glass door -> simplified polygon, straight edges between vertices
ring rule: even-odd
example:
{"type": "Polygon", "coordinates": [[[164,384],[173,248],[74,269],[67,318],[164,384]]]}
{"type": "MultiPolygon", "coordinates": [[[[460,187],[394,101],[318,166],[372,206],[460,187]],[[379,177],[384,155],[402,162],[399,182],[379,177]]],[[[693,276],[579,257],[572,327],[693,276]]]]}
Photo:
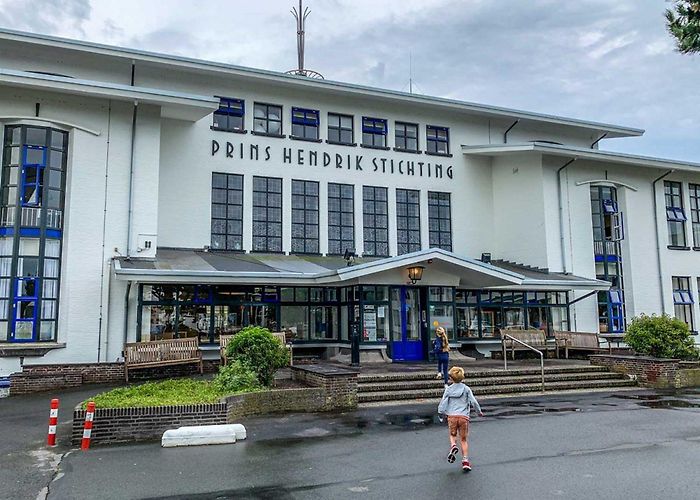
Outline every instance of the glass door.
{"type": "Polygon", "coordinates": [[[407,287],[392,288],[391,299],[392,319],[393,323],[392,332],[393,336],[392,343],[392,361],[414,361],[423,359],[423,345],[421,333],[421,305],[419,289],[407,287]]]}

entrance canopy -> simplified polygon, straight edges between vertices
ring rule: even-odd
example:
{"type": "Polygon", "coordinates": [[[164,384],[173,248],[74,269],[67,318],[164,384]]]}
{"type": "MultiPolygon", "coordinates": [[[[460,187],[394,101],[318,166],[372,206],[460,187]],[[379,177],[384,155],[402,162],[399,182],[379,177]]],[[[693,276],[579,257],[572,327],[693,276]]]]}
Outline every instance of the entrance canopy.
{"type": "Polygon", "coordinates": [[[277,254],[246,254],[186,249],[158,249],[156,260],[122,259],[115,260],[114,268],[117,279],[143,283],[241,284],[256,285],[344,286],[360,284],[404,285],[410,282],[408,269],[417,265],[423,268],[422,277],[415,285],[446,286],[481,289],[492,288],[555,290],[581,289],[592,290],[606,290],[611,286],[607,282],[568,275],[552,274],[544,271],[508,263],[490,264],[474,259],[467,258],[439,249],[430,249],[394,257],[373,259],[363,258],[350,263],[341,257],[301,256],[277,254]]]}

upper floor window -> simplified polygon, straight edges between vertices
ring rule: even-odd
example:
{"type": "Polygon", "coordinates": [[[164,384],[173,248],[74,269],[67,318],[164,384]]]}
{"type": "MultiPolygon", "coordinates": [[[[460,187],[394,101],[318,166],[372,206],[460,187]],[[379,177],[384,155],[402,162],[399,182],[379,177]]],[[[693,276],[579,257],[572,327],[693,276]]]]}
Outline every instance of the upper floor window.
{"type": "Polygon", "coordinates": [[[328,183],[328,254],[336,255],[340,255],[344,254],[345,250],[355,251],[354,238],[354,185],[344,184],[328,183]]]}
{"type": "Polygon", "coordinates": [[[345,115],[333,113],[328,113],[328,142],[347,145],[354,145],[354,138],[353,117],[349,115],[345,115]]]}
{"type": "Polygon", "coordinates": [[[691,217],[693,240],[693,246],[696,248],[700,247],[700,184],[689,184],[689,194],[691,217]]]}
{"type": "Polygon", "coordinates": [[[400,189],[396,189],[396,196],[397,224],[397,251],[398,255],[419,251],[421,247],[420,222],[420,191],[416,190],[400,189]]]}
{"type": "Polygon", "coordinates": [[[318,140],[319,134],[319,111],[292,107],[292,137],[300,139],[313,140],[318,140]]]}
{"type": "Polygon", "coordinates": [[[685,222],[687,219],[683,206],[682,193],[682,185],[680,182],[666,181],[664,183],[668,232],[669,246],[676,247],[686,247],[685,222]]]}
{"type": "Polygon", "coordinates": [[[262,103],[254,103],[254,110],[253,133],[263,135],[282,136],[282,106],[262,103]]]}
{"type": "Polygon", "coordinates": [[[448,155],[450,151],[449,148],[449,129],[446,127],[427,125],[426,128],[427,153],[441,155],[448,155]]]}
{"type": "Polygon", "coordinates": [[[395,122],[395,148],[398,150],[410,152],[418,152],[418,125],[416,124],[400,122],[395,122]]]}
{"type": "MultiPolygon", "coordinates": [[[[604,186],[591,186],[590,191],[593,234],[593,238],[594,242],[615,242],[624,239],[624,231],[622,214],[619,210],[617,198],[617,192],[614,187],[604,186]]],[[[616,247],[608,245],[596,245],[596,254],[598,254],[599,247],[604,248],[606,254],[617,255],[616,247]]]]}
{"type": "Polygon", "coordinates": [[[451,214],[451,193],[429,192],[428,197],[429,223],[429,244],[430,248],[440,248],[447,251],[452,251],[451,214]]]}
{"type": "Polygon", "coordinates": [[[690,277],[684,277],[672,276],[672,283],[673,291],[674,311],[675,317],[686,323],[691,330],[693,330],[693,305],[694,303],[690,286],[690,277]]]}
{"type": "Polygon", "coordinates": [[[213,128],[218,130],[235,131],[237,132],[244,131],[244,116],[245,108],[244,101],[240,99],[221,97],[219,107],[214,113],[213,120],[213,128]]]}
{"type": "Polygon", "coordinates": [[[282,179],[276,178],[254,176],[253,181],[253,251],[266,252],[282,252],[282,179]]]}
{"type": "Polygon", "coordinates": [[[362,145],[367,147],[382,148],[386,148],[387,120],[377,118],[363,117],[362,122],[362,145]]]}
{"type": "Polygon", "coordinates": [[[315,181],[292,180],[292,252],[297,253],[311,253],[315,254],[319,253],[319,183],[315,181]]]}
{"type": "Polygon", "coordinates": [[[234,250],[239,251],[243,249],[242,237],[243,231],[243,176],[238,174],[212,173],[212,193],[211,248],[217,250],[234,250]]]}
{"type": "Polygon", "coordinates": [[[389,256],[388,230],[388,210],[387,187],[363,186],[363,220],[364,242],[364,255],[369,256],[389,256]]]}

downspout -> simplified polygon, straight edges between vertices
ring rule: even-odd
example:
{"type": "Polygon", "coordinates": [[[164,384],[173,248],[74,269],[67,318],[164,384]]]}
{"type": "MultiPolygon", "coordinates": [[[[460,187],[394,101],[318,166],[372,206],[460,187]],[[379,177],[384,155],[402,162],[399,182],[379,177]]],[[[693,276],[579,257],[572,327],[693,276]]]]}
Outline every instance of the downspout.
{"type": "Polygon", "coordinates": [[[659,289],[661,304],[661,310],[662,314],[666,314],[663,288],[663,277],[662,270],[661,247],[659,233],[659,228],[657,208],[656,184],[667,176],[676,170],[671,169],[659,177],[655,179],[652,183],[653,209],[654,213],[654,219],[656,242],[657,262],[659,273],[659,289]]]}
{"type": "Polygon", "coordinates": [[[561,177],[562,171],[575,161],[578,159],[574,157],[557,170],[558,197],[560,236],[560,240],[562,264],[562,270],[565,275],[568,271],[567,267],[565,243],[564,228],[563,200],[562,195],[562,186],[561,177]]]}
{"type": "MultiPolygon", "coordinates": [[[[128,201],[127,235],[126,259],[130,258],[131,254],[131,229],[133,206],[132,208],[133,188],[133,180],[135,157],[135,145],[136,129],[138,106],[138,101],[134,101],[132,120],[130,155],[129,186],[128,201]]],[[[134,86],[135,78],[135,61],[132,61],[131,76],[131,86],[134,86]]]]}
{"type": "Polygon", "coordinates": [[[520,120],[518,118],[516,121],[511,124],[509,128],[505,131],[504,136],[504,143],[507,143],[507,137],[509,132],[518,124],[520,120]]]}
{"type": "Polygon", "coordinates": [[[606,137],[607,137],[608,133],[606,132],[596,140],[590,145],[590,148],[593,149],[598,143],[599,142],[606,137]]]}
{"type": "MultiPolygon", "coordinates": [[[[104,195],[103,218],[102,245],[101,273],[99,317],[98,334],[97,362],[101,362],[102,335],[103,319],[104,295],[104,275],[106,240],[107,204],[109,161],[109,155],[111,135],[111,114],[112,108],[110,99],[108,110],[108,121],[105,166],[104,195]]],[[[107,356],[108,338],[108,322],[105,326],[105,357],[107,356]]],[[[109,308],[109,300],[107,304],[109,308]]]]}

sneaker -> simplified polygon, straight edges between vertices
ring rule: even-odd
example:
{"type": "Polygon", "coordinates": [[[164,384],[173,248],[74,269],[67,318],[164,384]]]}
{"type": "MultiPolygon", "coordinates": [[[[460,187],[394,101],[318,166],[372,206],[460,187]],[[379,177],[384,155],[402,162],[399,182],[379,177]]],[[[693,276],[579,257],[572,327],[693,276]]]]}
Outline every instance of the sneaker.
{"type": "Polygon", "coordinates": [[[459,451],[457,446],[455,445],[454,444],[451,448],[447,457],[447,461],[450,463],[454,463],[456,459],[456,455],[457,455],[459,451]]]}
{"type": "Polygon", "coordinates": [[[466,459],[463,459],[462,462],[462,470],[466,472],[468,472],[472,470],[470,462],[466,459]]]}
{"type": "Polygon", "coordinates": [[[443,375],[439,372],[438,372],[435,378],[437,380],[442,379],[443,377],[443,375]]]}

